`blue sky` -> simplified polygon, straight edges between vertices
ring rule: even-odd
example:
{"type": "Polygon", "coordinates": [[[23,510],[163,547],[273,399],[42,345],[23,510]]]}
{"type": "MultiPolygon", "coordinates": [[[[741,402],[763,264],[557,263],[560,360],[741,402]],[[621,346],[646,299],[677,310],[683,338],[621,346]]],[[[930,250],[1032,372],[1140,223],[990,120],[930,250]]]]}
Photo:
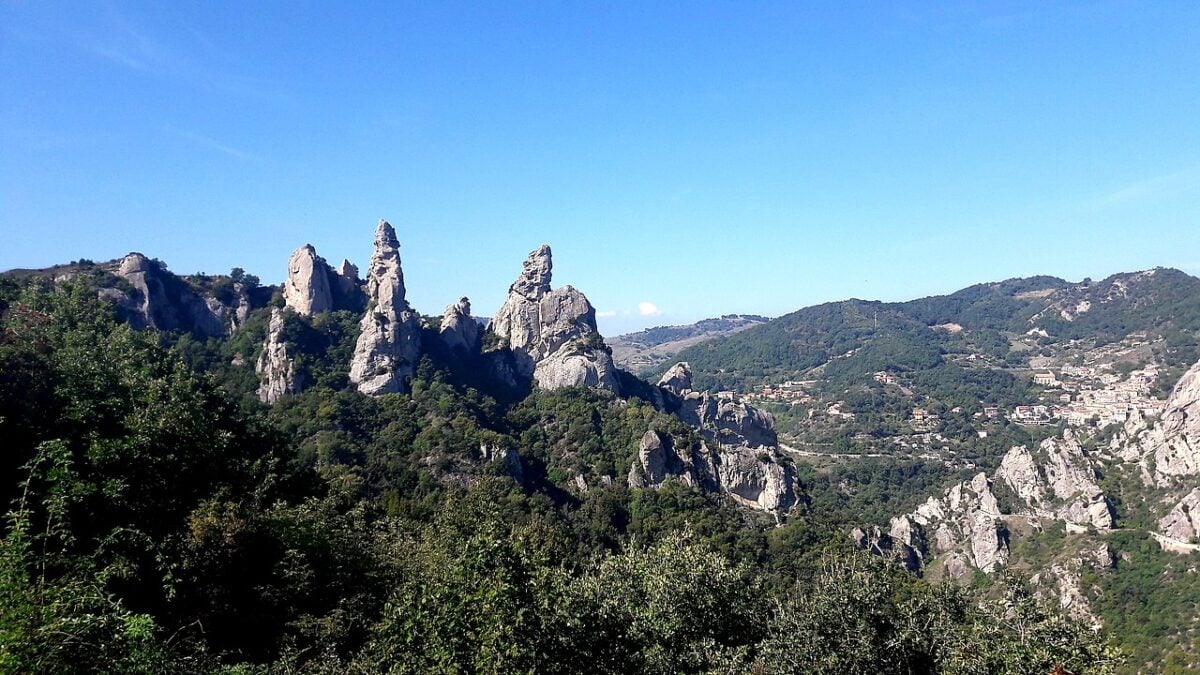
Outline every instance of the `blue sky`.
{"type": "Polygon", "coordinates": [[[333,263],[345,256],[365,267],[375,221],[386,216],[399,230],[411,303],[430,314],[466,293],[480,315],[495,311],[527,252],[544,241],[555,248],[556,285],[571,283],[589,295],[607,334],[733,312],[781,314],[809,304],[851,297],[897,300],[950,291],[977,282],[1042,273],[1077,279],[1162,265],[1200,274],[1200,8],[1197,2],[755,3],[91,3],[3,0],[0,17],[0,268],[43,266],[80,257],[106,260],[136,249],[164,260],[177,272],[222,272],[238,265],[272,283],[282,280],[290,251],[309,241],[333,263]]]}

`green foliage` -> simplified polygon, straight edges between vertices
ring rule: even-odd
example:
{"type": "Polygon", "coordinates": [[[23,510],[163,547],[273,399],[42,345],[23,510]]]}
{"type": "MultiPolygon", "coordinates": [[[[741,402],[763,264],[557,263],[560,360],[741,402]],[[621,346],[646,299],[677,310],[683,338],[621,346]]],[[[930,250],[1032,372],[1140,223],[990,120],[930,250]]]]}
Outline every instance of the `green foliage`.
{"type": "MultiPolygon", "coordinates": [[[[245,371],[263,333],[266,310],[258,310],[237,337],[206,342],[175,335],[165,349],[156,335],[122,325],[86,284],[52,290],[34,282],[1,288],[4,336],[0,343],[0,429],[12,515],[0,539],[0,670],[18,672],[682,672],[1044,672],[1061,665],[1075,672],[1104,672],[1098,637],[1027,599],[1012,613],[978,608],[955,588],[928,584],[878,560],[849,552],[834,510],[863,507],[868,495],[841,503],[822,503],[781,525],[703,490],[670,480],[658,490],[631,490],[624,485],[639,440],[648,429],[668,433],[682,450],[699,448],[697,433],[647,401],[580,389],[536,393],[518,400],[434,350],[420,363],[409,394],[367,398],[345,386],[343,367],[356,322],[350,313],[289,320],[288,337],[315,386],[266,410],[249,399],[245,371]],[[494,449],[518,450],[523,471],[492,460],[494,449]]],[[[894,474],[831,477],[862,482],[881,494],[945,476],[913,466],[894,474]]],[[[879,349],[893,353],[907,343],[880,341],[879,349]]]]}

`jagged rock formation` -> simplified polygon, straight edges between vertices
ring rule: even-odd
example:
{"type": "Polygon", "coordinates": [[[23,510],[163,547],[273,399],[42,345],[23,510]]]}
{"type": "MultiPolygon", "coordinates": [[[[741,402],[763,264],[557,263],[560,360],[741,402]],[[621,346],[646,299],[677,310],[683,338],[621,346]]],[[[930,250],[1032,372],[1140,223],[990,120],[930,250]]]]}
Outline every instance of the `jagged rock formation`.
{"type": "Polygon", "coordinates": [[[1067,431],[1062,438],[1050,438],[1043,441],[1034,453],[1024,446],[1015,446],[1004,456],[994,478],[1012,491],[1012,514],[1002,514],[989,477],[981,472],[970,481],[955,485],[940,499],[931,497],[914,512],[892,518],[890,530],[874,548],[898,558],[910,569],[919,569],[928,556],[938,556],[947,574],[959,578],[965,571],[964,562],[986,573],[1005,565],[1008,558],[1006,521],[1014,519],[1026,521],[1040,529],[1042,520],[1062,521],[1070,533],[1111,530],[1114,526],[1113,514],[1107,499],[1096,482],[1097,475],[1089,457],[1072,432],[1067,431]]]}
{"type": "Polygon", "coordinates": [[[784,464],[774,448],[751,448],[743,447],[722,450],[718,455],[717,473],[721,489],[742,505],[778,514],[788,511],[796,502],[794,468],[789,464],[784,464]]]}
{"type": "Polygon", "coordinates": [[[1156,483],[1161,487],[1172,485],[1178,478],[1200,474],[1200,363],[1196,363],[1187,371],[1172,390],[1158,423],[1146,431],[1139,440],[1142,455],[1153,457],[1153,475],[1156,483]]]}
{"type": "Polygon", "coordinates": [[[462,297],[459,302],[446,307],[440,326],[440,337],[450,351],[460,351],[471,355],[479,351],[482,333],[479,323],[471,316],[471,306],[468,298],[462,297]]]}
{"type": "Polygon", "coordinates": [[[353,310],[361,308],[365,300],[358,268],[347,259],[343,259],[342,263],[334,270],[336,285],[331,288],[334,293],[335,306],[353,310]]]}
{"type": "Polygon", "coordinates": [[[774,427],[774,421],[770,414],[741,402],[732,392],[724,392],[714,395],[709,392],[693,390],[690,366],[685,362],[680,362],[667,371],[657,384],[670,400],[668,408],[676,411],[683,420],[699,430],[712,440],[725,447],[776,447],[778,442],[774,427]]]}
{"type": "Polygon", "coordinates": [[[788,511],[796,502],[794,467],[781,461],[777,448],[777,440],[771,416],[742,402],[731,394],[719,396],[691,390],[691,371],[686,363],[680,363],[670,369],[658,383],[668,410],[675,412],[705,439],[698,450],[686,455],[673,452],[650,433],[643,437],[637,461],[630,475],[631,486],[640,481],[655,485],[654,475],[679,475],[691,485],[711,486],[728,494],[738,503],[778,514],[788,511]]]}
{"type": "Polygon", "coordinates": [[[295,363],[288,353],[288,346],[283,336],[285,317],[284,309],[272,308],[267,335],[263,350],[256,364],[256,371],[261,381],[257,393],[260,400],[267,404],[273,404],[284,396],[299,393],[304,387],[304,377],[296,371],[295,363]]]}
{"type": "Polygon", "coordinates": [[[311,244],[305,244],[293,253],[288,264],[288,276],[283,287],[285,305],[302,316],[310,316],[323,312],[341,309],[356,311],[362,308],[363,296],[357,270],[349,261],[344,260],[337,270],[330,267],[311,244]]]}
{"type": "Polygon", "coordinates": [[[1039,445],[1039,454],[1046,458],[1040,463],[1025,446],[1014,447],[1005,455],[995,477],[1003,481],[1012,489],[1024,504],[1023,512],[1040,517],[1064,521],[1070,530],[1080,531],[1090,526],[1105,532],[1113,527],[1113,516],[1105,496],[1096,483],[1096,473],[1074,434],[1067,430],[1062,438],[1048,438],[1039,445]]]}
{"type": "Polygon", "coordinates": [[[1030,579],[1030,583],[1035,589],[1035,596],[1041,599],[1057,600],[1058,606],[1076,619],[1089,622],[1098,627],[1099,622],[1091,607],[1088,598],[1089,592],[1094,595],[1100,592],[1098,588],[1084,589],[1081,572],[1086,569],[1104,573],[1116,566],[1116,559],[1106,543],[1101,542],[1093,546],[1086,546],[1073,554],[1062,556],[1047,568],[1033,575],[1030,579]]]}
{"type": "Polygon", "coordinates": [[[407,387],[407,381],[414,372],[420,353],[420,318],[409,306],[405,298],[405,289],[398,242],[394,229],[386,220],[380,220],[375,236],[375,247],[368,272],[367,293],[370,304],[360,323],[361,330],[350,365],[349,378],[363,394],[378,395],[404,391],[407,387]]]}
{"type": "Polygon", "coordinates": [[[1159,520],[1158,524],[1163,534],[1179,542],[1187,544],[1195,543],[1200,534],[1200,488],[1195,488],[1182,499],[1164,516],[1159,520]]]}
{"type": "MultiPolygon", "coordinates": [[[[1007,531],[988,477],[982,471],[971,480],[959,483],[947,490],[941,498],[931,497],[913,512],[892,518],[889,532],[885,535],[877,531],[869,545],[876,552],[893,555],[911,570],[919,570],[926,555],[956,552],[977,569],[989,573],[1004,565],[1008,559],[1007,531]]],[[[857,535],[863,531],[856,528],[852,535],[860,546],[866,548],[857,535]]],[[[947,573],[958,574],[965,568],[960,564],[952,571],[947,567],[947,573]]],[[[961,558],[947,558],[961,562],[961,558]]]]}
{"type": "Polygon", "coordinates": [[[229,307],[210,295],[203,295],[177,276],[166,271],[141,253],[133,252],[122,258],[114,273],[129,284],[129,293],[113,288],[100,289],[99,295],[114,302],[126,321],[137,329],[148,328],[166,331],[187,331],[203,337],[217,337],[229,333],[243,322],[248,311],[249,301],[239,287],[238,307],[229,307]]]}
{"type": "Polygon", "coordinates": [[[512,364],[501,368],[524,380],[531,380],[544,390],[575,386],[596,387],[616,392],[618,387],[614,364],[596,328],[594,309],[582,293],[570,286],[551,290],[552,259],[550,247],[543,245],[529,254],[523,265],[521,274],[511,286],[505,302],[489,324],[488,329],[504,340],[512,355],[512,364]]]}
{"type": "Polygon", "coordinates": [[[711,458],[700,452],[695,452],[682,448],[677,448],[671,436],[651,430],[644,434],[639,444],[637,457],[630,469],[628,480],[630,487],[647,488],[659,487],[669,477],[677,477],[688,485],[698,487],[713,484],[715,472],[711,458]]]}

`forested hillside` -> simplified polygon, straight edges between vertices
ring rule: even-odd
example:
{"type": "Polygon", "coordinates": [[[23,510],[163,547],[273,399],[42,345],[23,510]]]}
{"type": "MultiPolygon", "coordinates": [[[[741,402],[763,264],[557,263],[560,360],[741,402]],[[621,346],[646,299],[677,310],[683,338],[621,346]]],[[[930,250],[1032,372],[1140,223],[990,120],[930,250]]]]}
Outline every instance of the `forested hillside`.
{"type": "Polygon", "coordinates": [[[783,521],[670,477],[656,488],[631,488],[623,478],[638,457],[639,439],[649,428],[680,445],[702,442],[696,431],[655,403],[654,387],[622,374],[621,394],[576,387],[522,394],[481,373],[457,352],[437,347],[435,325],[424,326],[428,343],[405,392],[368,397],[349,386],[346,362],[360,331],[351,312],[288,316],[282,330],[309,387],[266,406],[259,401],[253,364],[261,357],[271,306],[252,306],[229,337],[132,327],[118,318],[118,306],[96,295],[104,273],[94,270],[57,284],[41,278],[0,281],[0,433],[5,438],[3,495],[12,504],[0,544],[0,671],[13,672],[579,672],[582,663],[592,672],[1048,672],[1109,673],[1117,662],[1105,638],[1034,599],[1016,580],[982,603],[969,588],[920,580],[881,558],[850,550],[836,504],[815,493],[818,478],[801,478],[801,502],[783,521]]]}

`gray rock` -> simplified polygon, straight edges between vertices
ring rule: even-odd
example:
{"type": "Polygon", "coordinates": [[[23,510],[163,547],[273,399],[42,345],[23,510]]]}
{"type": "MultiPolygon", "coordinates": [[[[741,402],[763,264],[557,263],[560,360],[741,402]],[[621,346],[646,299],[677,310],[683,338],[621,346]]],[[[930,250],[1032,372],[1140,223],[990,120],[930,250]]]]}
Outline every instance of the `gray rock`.
{"type": "Polygon", "coordinates": [[[680,418],[701,432],[709,440],[723,447],[777,447],[778,441],[771,415],[741,401],[733,392],[712,393],[691,390],[691,370],[685,361],[672,367],[659,381],[659,387],[668,403],[668,408],[675,409],[680,418]]]}
{"type": "Polygon", "coordinates": [[[794,468],[779,461],[773,450],[765,447],[753,448],[740,446],[720,450],[717,476],[721,490],[732,496],[734,500],[743,505],[777,514],[786,513],[796,502],[794,468]]]}
{"type": "Polygon", "coordinates": [[[468,298],[462,297],[459,302],[446,307],[440,327],[440,337],[450,351],[461,351],[472,355],[480,350],[481,330],[478,322],[471,316],[471,306],[468,298]]]}
{"type": "Polygon", "coordinates": [[[710,490],[717,490],[716,466],[717,458],[704,446],[694,450],[677,445],[670,434],[649,430],[644,434],[639,443],[637,456],[631,467],[627,482],[631,487],[644,488],[658,488],[669,478],[675,478],[688,485],[710,490]]]}
{"type": "Polygon", "coordinates": [[[101,292],[100,297],[114,301],[123,317],[132,327],[139,329],[148,328],[163,331],[186,331],[204,337],[214,337],[226,335],[234,323],[235,311],[210,296],[202,295],[183,280],[160,267],[141,253],[133,252],[122,259],[114,273],[129,283],[131,290],[128,294],[119,291],[107,290],[101,292]]]}
{"type": "Polygon", "coordinates": [[[1114,523],[1112,513],[1106,498],[1096,482],[1097,475],[1085,451],[1072,432],[1067,430],[1062,438],[1046,438],[1038,448],[1038,454],[1046,458],[1040,463],[1025,446],[1013,447],[1005,456],[996,472],[997,479],[1004,481],[1016,494],[1023,503],[1022,511],[1029,515],[1057,520],[1084,528],[1093,527],[1101,531],[1111,530],[1114,523]]]}
{"type": "Polygon", "coordinates": [[[405,391],[416,366],[420,353],[420,318],[409,306],[405,298],[405,287],[399,252],[399,244],[393,227],[384,220],[380,220],[375,237],[375,248],[368,273],[367,292],[370,303],[360,323],[360,332],[350,366],[349,378],[363,394],[376,395],[405,391]]]}
{"type": "Polygon", "coordinates": [[[519,483],[524,483],[523,466],[518,452],[510,448],[484,444],[480,444],[480,453],[482,461],[503,467],[505,473],[519,483]]]}
{"type": "Polygon", "coordinates": [[[267,404],[273,404],[285,396],[299,393],[304,387],[304,379],[296,370],[295,363],[288,353],[288,346],[283,337],[285,318],[284,310],[272,308],[267,335],[263,350],[256,364],[256,371],[260,379],[260,385],[257,392],[259,400],[267,404]]]}
{"type": "Polygon", "coordinates": [[[1200,362],[1190,368],[1179,381],[1168,398],[1159,422],[1142,437],[1142,454],[1151,454],[1154,459],[1154,475],[1158,486],[1168,486],[1177,478],[1200,474],[1200,362]]]}
{"type": "Polygon", "coordinates": [[[686,392],[692,390],[692,373],[690,369],[690,365],[686,362],[679,362],[670,368],[660,379],[658,383],[658,387],[665,389],[678,396],[682,396],[686,392]]]}
{"type": "Polygon", "coordinates": [[[932,552],[961,554],[975,567],[988,574],[1008,562],[1008,549],[1002,517],[986,474],[980,472],[971,480],[954,485],[940,498],[931,497],[913,512],[893,519],[888,537],[894,547],[905,546],[922,555],[932,552]],[[932,543],[934,551],[930,551],[929,532],[933,532],[932,543]]]}
{"type": "Polygon", "coordinates": [[[617,392],[618,387],[615,367],[596,326],[594,309],[582,293],[570,286],[551,290],[552,258],[550,248],[544,245],[529,253],[518,278],[510,287],[506,300],[487,327],[503,340],[513,355],[510,370],[514,380],[532,381],[544,389],[578,386],[595,387],[617,392]]]}
{"type": "Polygon", "coordinates": [[[341,300],[338,304],[345,306],[338,308],[353,309],[360,307],[365,298],[359,274],[358,268],[345,258],[342,263],[334,271],[336,278],[336,284],[341,300]]]}
{"type": "Polygon", "coordinates": [[[317,255],[315,248],[310,244],[305,244],[294,252],[288,261],[288,275],[283,288],[283,295],[286,306],[302,316],[310,316],[333,309],[333,298],[329,282],[332,271],[324,259],[317,255]]]}
{"type": "Polygon", "coordinates": [[[1200,534],[1200,488],[1195,488],[1179,501],[1158,523],[1161,532],[1166,536],[1184,543],[1195,543],[1200,534]]]}

